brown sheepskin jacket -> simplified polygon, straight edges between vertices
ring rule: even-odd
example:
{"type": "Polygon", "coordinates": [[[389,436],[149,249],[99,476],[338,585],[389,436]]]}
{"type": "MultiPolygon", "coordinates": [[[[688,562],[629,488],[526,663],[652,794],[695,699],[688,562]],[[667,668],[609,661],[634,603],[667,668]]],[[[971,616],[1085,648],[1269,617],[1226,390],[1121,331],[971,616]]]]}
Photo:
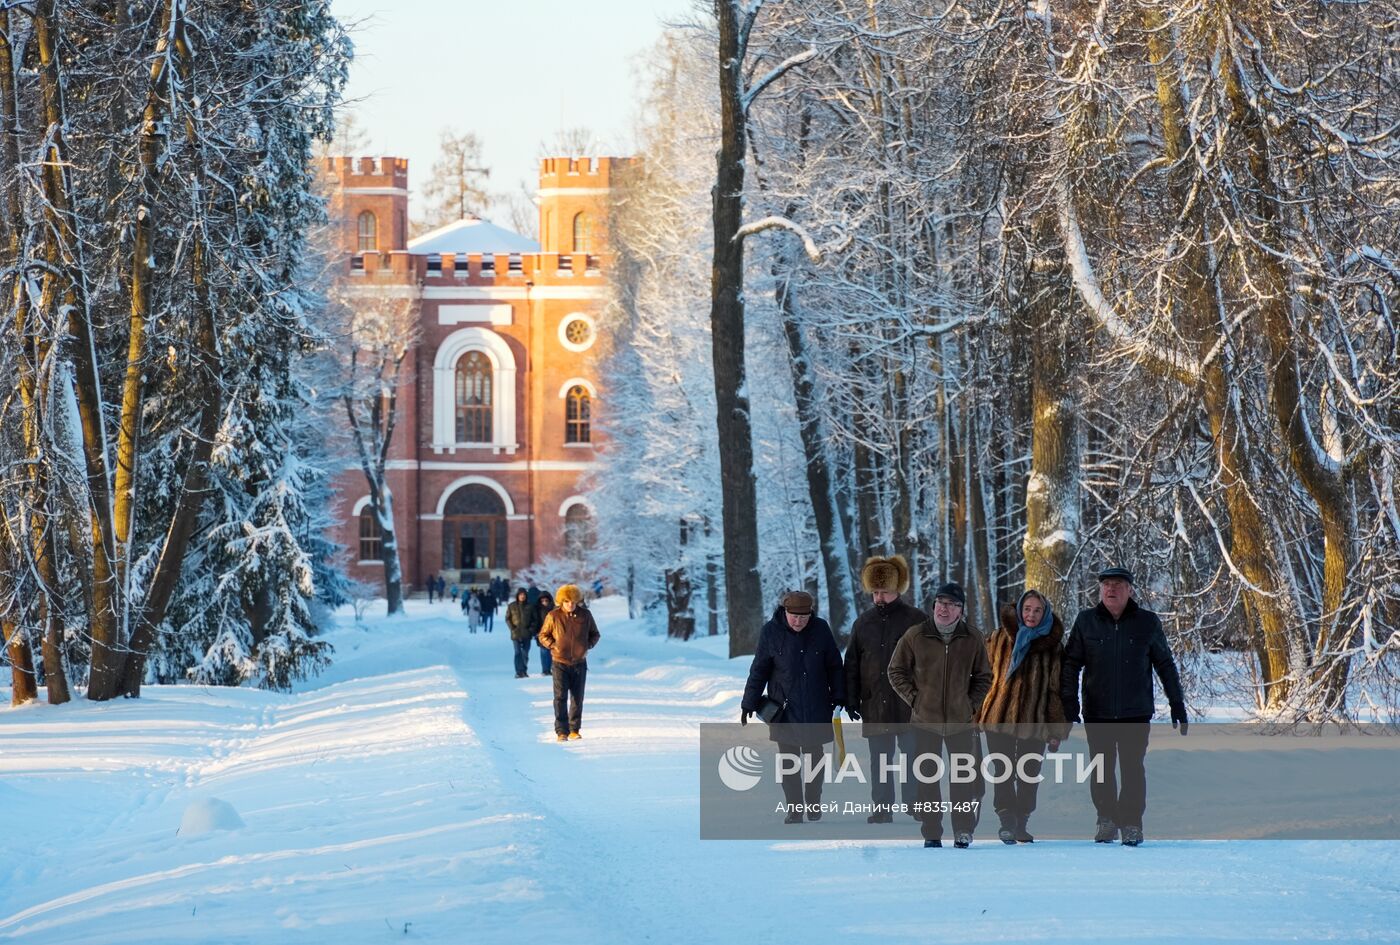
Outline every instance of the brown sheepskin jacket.
{"type": "Polygon", "coordinates": [[[1064,628],[1058,615],[1054,616],[1050,633],[1032,642],[1015,675],[1008,676],[1018,625],[1014,607],[1003,607],[999,627],[987,636],[986,648],[993,675],[991,690],[983,701],[976,721],[983,726],[1008,726],[1005,731],[1018,737],[1045,740],[1052,738],[1064,739],[1072,727],[1066,720],[1059,692],[1063,651],[1064,628]]]}

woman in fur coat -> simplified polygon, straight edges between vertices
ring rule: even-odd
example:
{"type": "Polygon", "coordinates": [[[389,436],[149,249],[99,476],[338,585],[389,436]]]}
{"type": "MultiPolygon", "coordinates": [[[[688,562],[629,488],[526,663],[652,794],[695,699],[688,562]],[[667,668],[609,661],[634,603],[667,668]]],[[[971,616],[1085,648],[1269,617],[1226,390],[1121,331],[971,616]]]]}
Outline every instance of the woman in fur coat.
{"type": "Polygon", "coordinates": [[[1046,596],[1030,588],[1019,599],[1015,608],[1004,607],[999,627],[987,636],[986,647],[993,674],[992,688],[984,700],[977,720],[986,733],[988,754],[999,754],[1011,762],[1013,776],[995,785],[993,803],[1000,820],[999,839],[1008,844],[1033,842],[1026,825],[1036,805],[1037,781],[1046,747],[1055,752],[1070,730],[1059,695],[1064,629],[1046,596]],[[1035,755],[1021,765],[1022,755],[1035,755]]]}

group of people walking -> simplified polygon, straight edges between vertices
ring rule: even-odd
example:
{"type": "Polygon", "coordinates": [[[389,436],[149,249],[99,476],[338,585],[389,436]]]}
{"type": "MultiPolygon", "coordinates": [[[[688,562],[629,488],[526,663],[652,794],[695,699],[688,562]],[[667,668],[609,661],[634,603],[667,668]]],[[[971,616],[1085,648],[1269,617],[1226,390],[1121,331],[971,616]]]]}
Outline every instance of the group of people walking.
{"type": "Polygon", "coordinates": [[[561,742],[581,738],[582,709],[587,671],[587,653],[601,640],[596,622],[584,602],[584,596],[578,585],[566,584],[558,589],[557,595],[531,587],[517,589],[514,600],[507,607],[505,618],[514,648],[515,675],[517,679],[528,678],[528,659],[531,641],[535,641],[540,650],[540,673],[552,675],[556,740],[561,742]]]}
{"type": "MultiPolygon", "coordinates": [[[[760,634],[742,701],[741,723],[766,706],[778,706],[769,732],[781,753],[807,759],[833,740],[832,717],[841,709],[861,725],[870,752],[873,823],[892,822],[896,779],[902,784],[902,800],[920,822],[925,847],[942,847],[943,811],[949,812],[955,847],[970,846],[978,821],[982,788],[978,779],[951,779],[949,803],[943,803],[939,780],[914,778],[911,768],[917,756],[983,756],[981,737],[985,729],[987,750],[1009,762],[1011,775],[993,786],[999,840],[1009,845],[1034,842],[1027,825],[1036,805],[1041,763],[1082,719],[1091,760],[1100,761],[1102,776],[1089,779],[1096,816],[1095,842],[1140,845],[1146,798],[1145,756],[1154,708],[1152,677],[1154,671],[1167,697],[1173,726],[1187,733],[1187,712],[1177,669],[1158,616],[1136,603],[1132,572],[1115,566],[1098,574],[1099,604],[1078,612],[1068,635],[1048,596],[1030,587],[1001,612],[999,625],[985,635],[966,621],[966,594],[957,583],[943,583],[932,596],[931,615],[903,601],[910,577],[906,560],[897,556],[870,558],[861,570],[862,586],[873,604],[855,619],[843,659],[830,626],[815,614],[815,600],[802,590],[787,593],[760,634]],[[902,768],[902,779],[886,776],[902,768]]],[[[822,778],[804,776],[818,768],[805,764],[782,778],[787,823],[820,819],[822,778]]]]}

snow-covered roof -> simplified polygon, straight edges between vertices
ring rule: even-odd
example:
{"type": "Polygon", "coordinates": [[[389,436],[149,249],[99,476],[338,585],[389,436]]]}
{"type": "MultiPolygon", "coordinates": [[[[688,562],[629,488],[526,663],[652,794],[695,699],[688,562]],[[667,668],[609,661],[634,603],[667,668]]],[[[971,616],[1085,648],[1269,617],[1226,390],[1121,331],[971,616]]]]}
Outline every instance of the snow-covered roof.
{"type": "Polygon", "coordinates": [[[407,247],[409,252],[418,255],[454,254],[537,253],[540,248],[536,241],[477,218],[465,218],[438,228],[409,241],[407,247]]]}

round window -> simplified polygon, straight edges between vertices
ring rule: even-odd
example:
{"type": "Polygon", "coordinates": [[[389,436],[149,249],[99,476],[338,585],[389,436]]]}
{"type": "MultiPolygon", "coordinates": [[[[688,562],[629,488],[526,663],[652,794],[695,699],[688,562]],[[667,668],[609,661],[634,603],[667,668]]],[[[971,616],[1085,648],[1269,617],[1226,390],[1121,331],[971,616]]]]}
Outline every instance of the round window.
{"type": "Polygon", "coordinates": [[[578,315],[572,315],[565,318],[560,327],[560,338],[565,347],[575,351],[583,351],[591,346],[595,338],[595,330],[592,320],[584,316],[578,315]]]}

